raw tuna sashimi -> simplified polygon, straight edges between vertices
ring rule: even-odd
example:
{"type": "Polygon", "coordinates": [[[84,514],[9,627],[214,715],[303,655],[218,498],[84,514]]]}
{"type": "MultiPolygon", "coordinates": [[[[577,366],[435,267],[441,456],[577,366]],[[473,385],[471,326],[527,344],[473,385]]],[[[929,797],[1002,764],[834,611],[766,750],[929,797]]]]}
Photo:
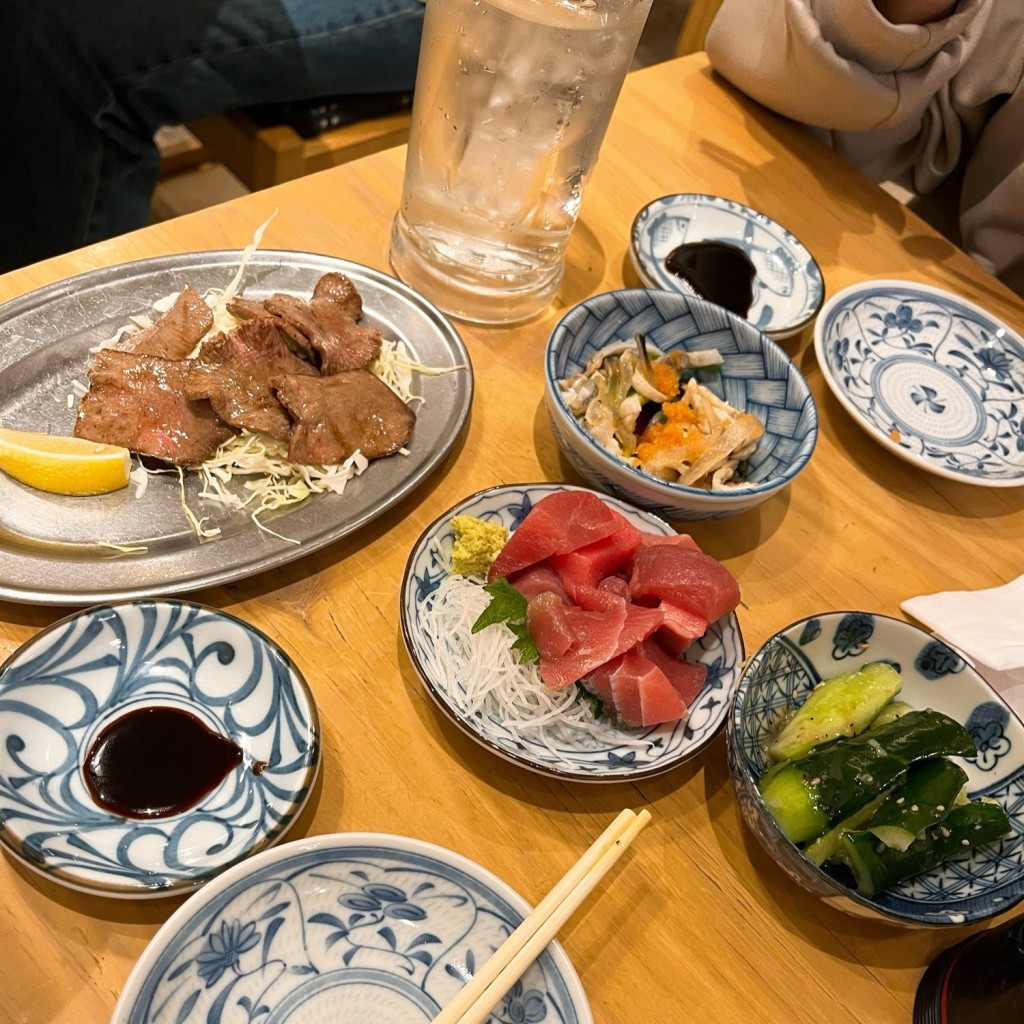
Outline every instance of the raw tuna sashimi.
{"type": "Polygon", "coordinates": [[[694,701],[703,687],[707,676],[707,665],[685,661],[675,657],[660,644],[660,632],[640,642],[636,649],[636,653],[649,660],[664,672],[669,681],[688,708],[694,701]]]}
{"type": "Polygon", "coordinates": [[[546,563],[559,575],[567,595],[576,601],[579,588],[596,588],[601,580],[631,566],[633,557],[640,544],[641,532],[625,520],[622,528],[599,541],[566,553],[551,556],[546,563]]]}
{"type": "MultiPolygon", "coordinates": [[[[548,658],[541,656],[539,668],[542,680],[552,689],[563,689],[606,662],[625,653],[656,630],[661,623],[661,614],[655,609],[650,609],[621,602],[616,610],[590,611],[569,606],[565,607],[565,622],[573,634],[572,642],[561,656],[548,658]]],[[[538,649],[542,649],[542,641],[531,632],[538,649]]],[[[545,637],[544,646],[549,646],[545,637]]]]}
{"type": "Polygon", "coordinates": [[[625,518],[590,491],[565,491],[552,494],[539,501],[516,529],[488,572],[488,580],[503,576],[527,599],[527,629],[540,654],[539,673],[546,686],[557,691],[579,682],[601,699],[608,713],[626,726],[649,726],[685,718],[706,680],[706,666],[681,660],[681,653],[715,621],[735,608],[740,598],[736,581],[720,562],[705,554],[688,534],[665,536],[642,533],[625,518]]]}
{"type": "Polygon", "coordinates": [[[521,594],[528,599],[544,592],[551,592],[556,594],[565,601],[569,601],[559,575],[545,562],[527,568],[516,574],[509,580],[510,584],[521,594]]]}
{"type": "Polygon", "coordinates": [[[672,546],[697,551],[701,550],[694,539],[689,534],[675,534],[666,536],[651,534],[642,534],[640,544],[645,547],[658,546],[672,546]]]}
{"type": "Polygon", "coordinates": [[[650,726],[686,718],[687,707],[664,672],[653,662],[637,653],[629,652],[599,667],[582,681],[584,687],[601,699],[605,711],[624,725],[632,727],[650,726]]]}
{"type": "Polygon", "coordinates": [[[680,655],[688,649],[692,641],[702,636],[707,631],[708,620],[669,601],[661,600],[655,605],[663,613],[664,623],[659,632],[659,639],[674,655],[680,655]]]}
{"type": "Polygon", "coordinates": [[[653,600],[665,600],[683,609],[712,622],[734,610],[740,601],[738,583],[725,567],[711,556],[679,546],[642,546],[636,553],[630,578],[630,587],[633,598],[648,603],[653,600]]]}
{"type": "Polygon", "coordinates": [[[575,627],[569,623],[567,612],[570,607],[554,592],[542,592],[529,598],[527,606],[527,630],[539,652],[542,663],[546,660],[557,659],[566,653],[576,638],[575,627]]]}
{"type": "Polygon", "coordinates": [[[601,540],[628,525],[624,517],[591,492],[571,490],[549,494],[535,505],[512,534],[488,572],[489,582],[500,576],[508,577],[553,555],[564,554],[601,540]]]}

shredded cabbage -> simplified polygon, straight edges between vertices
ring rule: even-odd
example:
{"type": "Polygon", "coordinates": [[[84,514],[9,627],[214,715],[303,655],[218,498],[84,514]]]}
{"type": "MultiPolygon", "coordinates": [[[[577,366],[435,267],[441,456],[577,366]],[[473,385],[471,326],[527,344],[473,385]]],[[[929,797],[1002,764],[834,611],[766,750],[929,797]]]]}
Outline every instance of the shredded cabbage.
{"type": "Polygon", "coordinates": [[[368,460],[358,451],[340,465],[312,466],[289,461],[287,444],[257,433],[244,431],[223,444],[213,456],[197,468],[202,481],[199,497],[236,510],[250,509],[250,517],[259,528],[291,543],[299,542],[271,531],[259,518],[260,514],[303,501],[311,495],[328,492],[342,494],[349,480],[361,474],[367,468],[368,460]],[[231,486],[240,477],[246,496],[241,496],[231,486]]]}

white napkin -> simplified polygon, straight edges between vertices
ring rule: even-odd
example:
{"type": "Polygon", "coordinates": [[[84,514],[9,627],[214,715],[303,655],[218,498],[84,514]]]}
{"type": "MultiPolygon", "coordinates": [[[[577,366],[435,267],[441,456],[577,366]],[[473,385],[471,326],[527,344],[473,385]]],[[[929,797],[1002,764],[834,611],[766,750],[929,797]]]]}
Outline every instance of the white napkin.
{"type": "Polygon", "coordinates": [[[963,654],[986,680],[1020,716],[1024,718],[1024,574],[1008,584],[986,590],[945,592],[911,598],[901,604],[902,610],[924,624],[945,642],[963,654]]]}

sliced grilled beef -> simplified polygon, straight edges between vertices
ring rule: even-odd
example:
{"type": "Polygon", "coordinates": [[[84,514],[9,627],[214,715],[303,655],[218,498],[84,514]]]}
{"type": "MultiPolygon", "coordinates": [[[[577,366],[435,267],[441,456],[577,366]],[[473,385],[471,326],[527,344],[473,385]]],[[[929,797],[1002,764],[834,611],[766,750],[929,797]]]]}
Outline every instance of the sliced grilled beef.
{"type": "Polygon", "coordinates": [[[363,312],[361,297],[353,282],[343,274],[331,272],[323,275],[315,286],[312,297],[313,301],[321,299],[331,301],[337,306],[352,320],[357,322],[361,319],[363,312]]]}
{"type": "Polygon", "coordinates": [[[154,457],[179,466],[196,466],[211,456],[235,431],[221,421],[207,401],[192,401],[185,394],[185,382],[191,365],[189,361],[178,361],[114,350],[103,350],[97,354],[89,369],[90,389],[81,401],[74,429],[75,436],[125,447],[134,452],[154,457]]]}
{"type": "Polygon", "coordinates": [[[362,301],[354,284],[342,274],[330,273],[322,276],[315,287],[312,298],[308,302],[292,295],[278,293],[261,302],[242,299],[233,300],[226,305],[232,314],[246,320],[270,315],[274,317],[280,330],[318,361],[323,374],[333,374],[349,369],[366,368],[380,355],[382,336],[377,329],[359,325],[356,321],[362,316],[362,301]]]}
{"type": "Polygon", "coordinates": [[[245,368],[228,364],[198,363],[189,370],[186,380],[186,394],[191,399],[207,399],[215,412],[221,419],[235,427],[261,433],[285,442],[289,440],[291,432],[291,419],[270,388],[267,379],[245,368]]]}
{"type": "Polygon", "coordinates": [[[318,378],[289,375],[274,380],[278,397],[294,421],[288,455],[292,461],[315,465],[330,465],[342,462],[358,450],[369,460],[388,455],[403,447],[411,439],[416,415],[384,384],[367,370],[356,369],[318,378]]]}
{"type": "Polygon", "coordinates": [[[273,318],[262,317],[247,321],[226,333],[221,333],[206,341],[186,378],[186,394],[191,399],[208,399],[216,413],[226,422],[233,426],[263,433],[282,441],[288,441],[291,433],[291,420],[271,389],[270,379],[282,375],[317,375],[316,369],[308,362],[295,355],[283,342],[273,318]]]}
{"type": "Polygon", "coordinates": [[[180,293],[173,306],[150,327],[128,338],[120,348],[125,351],[173,360],[182,360],[191,353],[197,343],[213,325],[213,313],[206,303],[191,286],[186,286],[180,293]]]}
{"type": "Polygon", "coordinates": [[[291,295],[275,294],[265,301],[266,308],[290,326],[294,325],[305,337],[305,344],[320,355],[322,374],[333,374],[347,370],[365,368],[379,355],[381,348],[381,334],[378,329],[359,326],[345,311],[344,307],[329,299],[313,298],[308,303],[291,295]]]}

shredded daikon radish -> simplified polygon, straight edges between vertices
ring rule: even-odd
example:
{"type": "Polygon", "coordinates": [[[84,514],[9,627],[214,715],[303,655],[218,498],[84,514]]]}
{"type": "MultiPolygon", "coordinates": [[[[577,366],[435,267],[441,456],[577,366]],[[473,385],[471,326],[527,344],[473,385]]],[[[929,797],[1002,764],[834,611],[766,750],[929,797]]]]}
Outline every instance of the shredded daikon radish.
{"type": "MultiPolygon", "coordinates": [[[[590,702],[579,699],[575,686],[553,691],[542,682],[537,664],[521,665],[512,645],[516,637],[504,623],[492,625],[473,635],[471,627],[490,600],[479,581],[457,575],[448,575],[420,606],[419,623],[429,641],[423,654],[424,670],[465,718],[487,718],[499,723],[508,733],[544,748],[552,761],[569,770],[579,766],[562,752],[608,745],[608,723],[597,716],[590,702]]],[[[616,735],[616,745],[631,746],[627,736],[616,735]]],[[[638,736],[635,745],[637,750],[647,750],[648,743],[638,736]]]]}

